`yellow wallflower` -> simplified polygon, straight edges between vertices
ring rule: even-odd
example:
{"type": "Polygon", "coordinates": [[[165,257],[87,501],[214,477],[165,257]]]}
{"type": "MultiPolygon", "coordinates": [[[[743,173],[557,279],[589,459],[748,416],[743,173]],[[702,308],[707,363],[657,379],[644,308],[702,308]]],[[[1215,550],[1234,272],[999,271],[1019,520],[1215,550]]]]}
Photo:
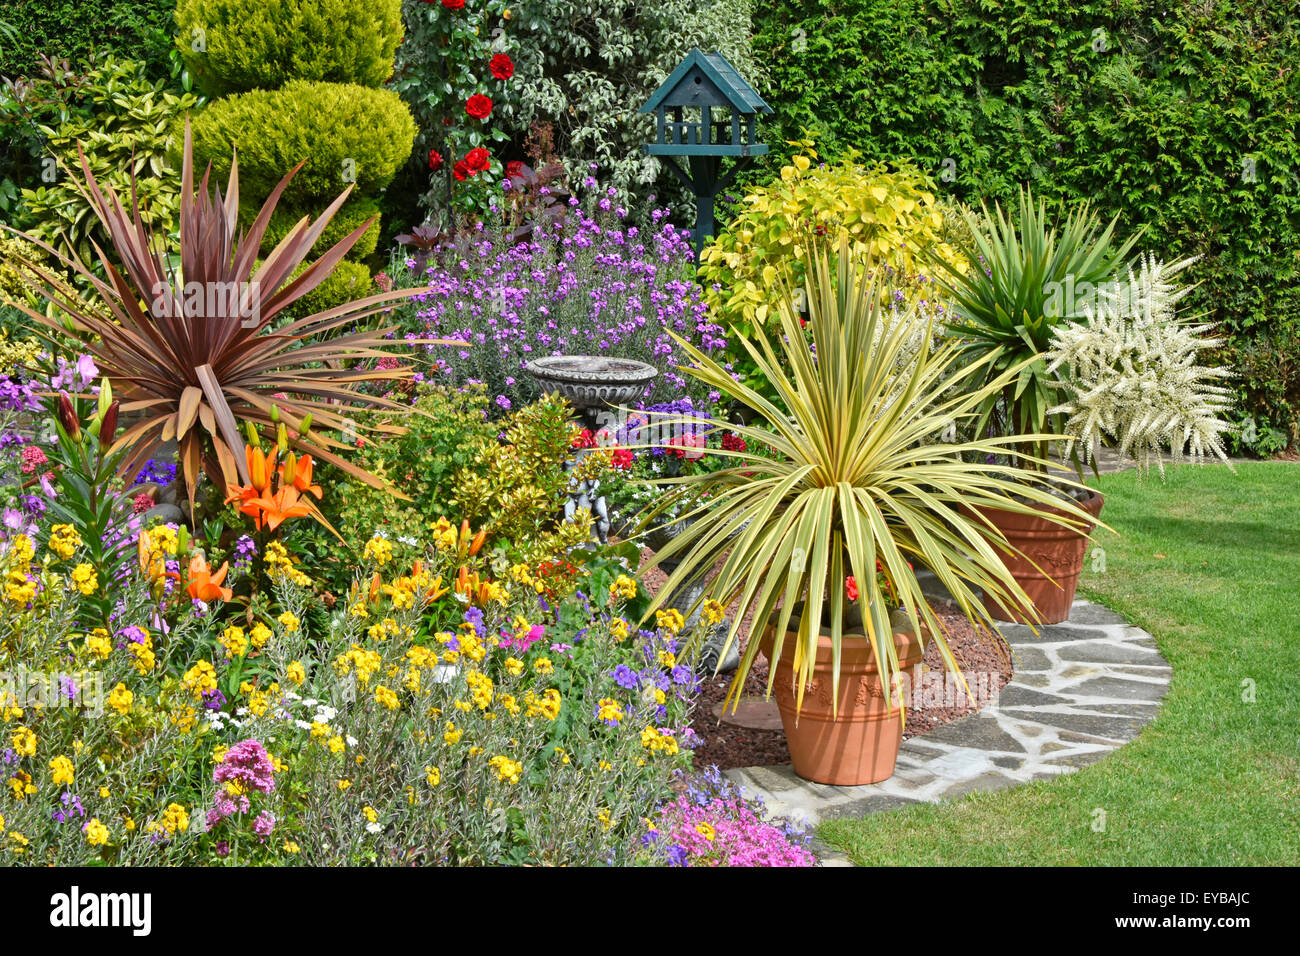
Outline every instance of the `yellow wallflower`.
{"type": "Polygon", "coordinates": [[[504,662],[504,666],[508,674],[512,676],[519,676],[524,671],[524,662],[521,660],[512,656],[507,658],[504,662]]]}
{"type": "Polygon", "coordinates": [[[65,756],[56,756],[49,764],[52,774],[52,782],[56,785],[64,784],[71,785],[74,781],[74,770],[72,762],[65,756]]]}
{"type": "Polygon", "coordinates": [[[217,681],[215,669],[211,663],[205,660],[200,660],[182,675],[182,687],[190,691],[195,698],[201,698],[204,694],[217,689],[217,681]]]}
{"type": "Polygon", "coordinates": [[[713,826],[706,822],[701,821],[695,825],[696,832],[703,836],[707,841],[712,842],[716,837],[716,831],[713,826]]]}
{"type": "Polygon", "coordinates": [[[86,563],[81,563],[74,568],[70,576],[74,585],[82,595],[88,596],[95,593],[98,587],[97,575],[93,565],[86,563]]]}
{"type": "Polygon", "coordinates": [[[70,559],[82,542],[74,527],[69,524],[59,524],[52,526],[48,543],[49,549],[61,559],[66,560],[70,559]]]}
{"type": "Polygon", "coordinates": [[[397,710],[400,706],[400,702],[395,692],[386,686],[380,685],[375,688],[374,695],[378,703],[390,710],[397,710]]]}
{"type": "Polygon", "coordinates": [[[101,659],[108,659],[113,649],[113,645],[107,631],[102,628],[95,628],[86,636],[85,645],[87,652],[101,659]]]}
{"type": "Polygon", "coordinates": [[[611,599],[616,600],[630,600],[635,598],[637,593],[637,584],[635,580],[625,575],[620,574],[610,589],[611,599]]]}
{"type": "Polygon", "coordinates": [[[283,845],[283,849],[286,853],[293,854],[300,854],[300,847],[295,841],[286,841],[283,845]]]}
{"type": "Polygon", "coordinates": [[[610,624],[610,631],[617,641],[621,642],[627,639],[629,635],[629,625],[627,621],[621,618],[615,618],[610,624]]]}
{"type": "Polygon", "coordinates": [[[290,612],[286,611],[279,616],[277,620],[287,633],[294,633],[298,631],[300,627],[300,621],[298,617],[290,612]]]}
{"type": "Polygon", "coordinates": [[[377,535],[369,540],[365,546],[362,556],[369,561],[373,561],[380,566],[387,564],[393,558],[393,548],[392,543],[377,535]]]}
{"type": "Polygon", "coordinates": [[[96,818],[92,818],[85,827],[85,834],[87,842],[92,846],[101,846],[105,845],[109,842],[110,836],[108,828],[96,818]]]}
{"type": "Polygon", "coordinates": [[[441,778],[440,768],[425,766],[425,772],[426,780],[430,786],[436,786],[440,784],[441,778]]]}
{"type": "Polygon", "coordinates": [[[248,640],[243,629],[233,625],[226,628],[223,632],[220,641],[225,650],[225,655],[228,659],[244,657],[248,649],[248,640]]]}
{"type": "Polygon", "coordinates": [[[21,757],[30,757],[35,755],[38,741],[35,733],[25,726],[21,726],[12,731],[11,738],[12,749],[21,757]]]}
{"type": "Polygon", "coordinates": [[[519,783],[523,768],[522,764],[505,756],[500,755],[492,757],[488,765],[494,769],[500,781],[515,784],[519,783]]]}
{"type": "Polygon", "coordinates": [[[554,666],[552,661],[547,657],[539,657],[534,663],[534,671],[540,675],[548,675],[554,673],[554,666]]]}
{"type": "Polygon", "coordinates": [[[260,650],[267,644],[273,635],[272,630],[263,623],[259,621],[252,629],[249,636],[253,648],[260,650]]]}
{"type": "Polygon", "coordinates": [[[286,668],[286,678],[296,686],[300,686],[305,680],[305,670],[302,664],[298,661],[293,661],[286,668]]]}
{"type": "Polygon", "coordinates": [[[656,612],[656,623],[658,628],[668,631],[670,634],[675,635],[681,630],[684,625],[684,619],[680,611],[674,608],[667,610],[660,610],[656,612]]]}
{"type": "Polygon", "coordinates": [[[454,745],[459,742],[464,732],[459,729],[452,723],[448,721],[444,735],[444,742],[449,745],[454,745]]]}

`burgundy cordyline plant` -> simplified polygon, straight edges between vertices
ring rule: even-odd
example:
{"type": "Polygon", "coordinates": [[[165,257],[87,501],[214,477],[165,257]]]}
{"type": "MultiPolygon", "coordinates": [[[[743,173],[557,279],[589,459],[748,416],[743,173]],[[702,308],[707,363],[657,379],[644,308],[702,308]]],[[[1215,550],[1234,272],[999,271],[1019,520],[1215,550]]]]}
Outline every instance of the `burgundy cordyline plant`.
{"type": "MultiPolygon", "coordinates": [[[[190,501],[201,468],[222,486],[249,481],[238,421],[273,428],[273,405],[300,450],[381,488],[386,483],[334,454],[345,446],[326,433],[367,427],[344,417],[399,406],[357,390],[363,380],[406,378],[406,368],[357,368],[386,357],[384,331],[347,331],[358,320],[383,311],[383,304],[410,293],[382,293],[285,324],[278,323],[283,311],[323,282],[371,223],[365,222],[294,275],[349,194],[350,186],[313,221],[305,217],[263,261],[257,261],[262,238],[281,194],[302,164],[275,187],[247,232],[238,230],[238,163],[233,161],[226,190],[209,186],[209,169],[196,185],[188,120],[184,138],[178,263],[163,255],[166,242],[142,222],[139,198],[133,191],[128,208],[111,188],[101,188],[82,155],[83,193],[111,239],[113,255],[95,246],[104,279],[74,255],[66,256],[32,237],[23,236],[84,281],[95,294],[83,300],[38,263],[24,262],[35,290],[53,302],[85,341],[83,347],[122,399],[122,413],[136,417],[114,446],[127,449],[121,468],[129,481],[166,442],[175,440],[190,501]],[[313,419],[319,428],[306,437],[313,419]]],[[[51,318],[20,304],[41,338],[54,347],[66,333],[63,318],[51,318]]]]}
{"type": "Polygon", "coordinates": [[[453,384],[484,382],[501,410],[529,403],[541,393],[523,367],[531,360],[552,355],[583,354],[634,359],[654,365],[662,372],[642,397],[646,401],[678,398],[696,388],[676,367],[689,361],[667,332],[671,329],[711,355],[726,347],[722,327],[712,322],[691,273],[692,253],[685,233],[666,221],[667,210],[654,210],[647,232],[625,222],[627,210],[613,206],[611,189],[588,215],[572,198],[570,215],[552,224],[538,226],[528,242],[514,244],[483,226],[461,259],[431,265],[420,281],[428,281],[431,291],[415,296],[417,325],[407,338],[431,336],[462,340],[469,344],[425,346],[436,360],[434,378],[453,384]]]}

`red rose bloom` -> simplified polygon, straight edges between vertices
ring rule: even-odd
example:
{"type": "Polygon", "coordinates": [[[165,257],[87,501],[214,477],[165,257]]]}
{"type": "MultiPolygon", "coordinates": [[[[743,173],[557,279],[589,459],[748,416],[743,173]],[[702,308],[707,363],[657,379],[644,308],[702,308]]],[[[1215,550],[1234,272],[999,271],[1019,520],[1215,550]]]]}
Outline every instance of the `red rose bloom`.
{"type": "Polygon", "coordinates": [[[488,97],[481,94],[475,94],[468,99],[466,105],[466,111],[468,115],[474,118],[482,120],[488,117],[492,111],[493,105],[492,101],[488,97]]]}
{"type": "Polygon", "coordinates": [[[492,57],[489,63],[489,67],[492,74],[495,78],[502,80],[508,80],[513,76],[514,70],[514,65],[509,56],[503,53],[498,53],[492,57]]]}
{"type": "Polygon", "coordinates": [[[472,174],[488,169],[490,164],[490,154],[485,148],[479,147],[470,150],[465,157],[465,162],[472,174]]]}
{"type": "Polygon", "coordinates": [[[522,161],[510,161],[506,167],[506,175],[510,177],[518,176],[522,176],[522,161]]]}
{"type": "Polygon", "coordinates": [[[457,181],[464,181],[468,176],[473,174],[464,160],[460,160],[455,163],[453,167],[453,175],[457,181]]]}
{"type": "Polygon", "coordinates": [[[428,164],[431,171],[438,172],[444,165],[444,160],[441,154],[435,149],[430,149],[428,156],[428,164]]]}
{"type": "MultiPolygon", "coordinates": [[[[453,10],[460,10],[464,8],[465,4],[465,0],[441,0],[443,6],[448,9],[453,10]]],[[[432,0],[426,0],[426,2],[432,2],[432,0]]]]}

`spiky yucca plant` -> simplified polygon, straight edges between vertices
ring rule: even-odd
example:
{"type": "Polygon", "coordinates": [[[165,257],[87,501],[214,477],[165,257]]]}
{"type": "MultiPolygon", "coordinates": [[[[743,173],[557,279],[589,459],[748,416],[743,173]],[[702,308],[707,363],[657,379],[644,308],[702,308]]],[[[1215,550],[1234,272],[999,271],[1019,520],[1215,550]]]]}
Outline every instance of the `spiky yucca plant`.
{"type": "Polygon", "coordinates": [[[684,371],[757,412],[771,427],[729,426],[754,450],[709,452],[736,460],[732,467],[664,482],[676,485],[658,505],[656,514],[693,495],[707,494],[708,503],[690,513],[708,518],[691,524],[650,562],[681,561],[657,594],[651,613],[684,584],[700,581],[720,563],[700,600],[715,599],[725,606],[739,597],[741,607],[726,639],[729,649],[747,609],[754,612],[750,639],[726,698],[734,703],[758,651],[760,634],[775,626],[774,657],[792,652],[799,706],[811,674],[824,610],[828,611],[837,700],[847,576],[857,579],[858,603],[884,686],[888,687],[899,667],[886,600],[874,569],[880,560],[914,629],[927,624],[949,669],[959,672],[912,565],[932,571],[971,621],[994,625],[975,589],[1024,605],[1028,599],[993,548],[1007,540],[974,509],[982,505],[1035,515],[1043,504],[1061,509],[1053,520],[1077,529],[1090,523],[1085,513],[1053,494],[1044,475],[1002,465],[973,469],[962,456],[1006,455],[1011,446],[1043,440],[1040,434],[981,437],[965,442],[944,442],[950,423],[968,423],[1026,367],[1022,362],[991,374],[992,355],[962,367],[959,345],[932,346],[930,320],[912,308],[891,312],[880,306],[881,295],[843,248],[834,267],[832,250],[809,236],[805,287],[811,348],[787,289],[778,309],[780,329],[739,340],[780,397],[783,408],[734,379],[719,363],[679,338],[695,364],[684,371]],[[795,608],[803,604],[793,649],[785,638],[795,608]],[[900,353],[915,348],[911,362],[899,364],[900,353]]]}
{"type": "MultiPolygon", "coordinates": [[[[371,223],[363,223],[292,278],[350,192],[349,186],[313,223],[305,216],[261,263],[256,262],[261,241],[280,195],[302,165],[292,169],[272,192],[247,233],[236,233],[239,201],[237,157],[233,162],[225,192],[208,184],[209,168],[195,190],[191,135],[187,121],[183,154],[179,264],[163,254],[166,242],[143,223],[134,190],[129,213],[113,190],[100,187],[82,154],[83,191],[111,239],[114,257],[94,246],[105,280],[80,260],[24,235],[93,289],[93,304],[75,296],[39,263],[27,262],[35,289],[64,312],[83,340],[80,344],[121,396],[123,413],[139,419],[124,430],[115,447],[129,447],[121,465],[128,479],[167,441],[176,439],[190,502],[201,467],[222,486],[249,482],[238,420],[272,429],[274,416],[296,433],[296,447],[378,488],[391,486],[334,453],[346,446],[323,432],[368,429],[344,414],[410,409],[356,390],[356,382],[405,378],[410,369],[371,370],[354,368],[360,360],[396,357],[387,347],[386,328],[337,334],[343,327],[380,312],[384,304],[419,291],[409,289],[377,294],[275,327],[281,312],[322,283],[371,223]]],[[[65,323],[20,305],[52,347],[66,334],[65,323]]]]}
{"type": "Polygon", "coordinates": [[[1195,257],[1168,264],[1148,255],[1141,260],[1140,268],[1100,289],[1100,302],[1086,308],[1084,320],[1059,326],[1047,355],[1049,373],[1061,371],[1068,400],[1049,411],[1068,416],[1065,427],[1069,442],[1078,441],[1087,460],[1093,446],[1106,437],[1145,474],[1154,460],[1163,478],[1165,447],[1177,463],[1187,452],[1198,463],[1209,453],[1228,461],[1221,436],[1232,428],[1222,417],[1231,407],[1231,391],[1215,383],[1231,375],[1229,369],[1204,367],[1197,362],[1198,353],[1219,346],[1223,340],[1208,336],[1211,326],[1178,318],[1177,304],[1193,288],[1173,281],[1195,261],[1195,257]]]}
{"type": "Polygon", "coordinates": [[[1139,234],[1117,242],[1115,233],[1118,217],[1103,227],[1098,216],[1085,202],[1064,217],[1049,217],[1045,203],[1026,188],[1019,194],[1018,215],[1014,220],[996,204],[992,213],[983,205],[979,216],[962,209],[970,240],[959,247],[970,267],[963,272],[941,256],[932,256],[936,269],[935,277],[957,316],[948,331],[960,345],[962,360],[981,363],[984,373],[967,384],[980,387],[998,377],[1005,383],[999,392],[986,394],[975,426],[981,435],[987,428],[1000,435],[1047,433],[1053,437],[1011,448],[1026,468],[1037,468],[1021,450],[1043,459],[1064,433],[1064,416],[1051,410],[1060,403],[1059,381],[1047,372],[1043,354],[1051,345],[1055,329],[1070,317],[1062,304],[1061,289],[1088,288],[1104,282],[1127,263],[1139,234]],[[1011,367],[1019,370],[1014,379],[1003,376],[1011,367]]]}

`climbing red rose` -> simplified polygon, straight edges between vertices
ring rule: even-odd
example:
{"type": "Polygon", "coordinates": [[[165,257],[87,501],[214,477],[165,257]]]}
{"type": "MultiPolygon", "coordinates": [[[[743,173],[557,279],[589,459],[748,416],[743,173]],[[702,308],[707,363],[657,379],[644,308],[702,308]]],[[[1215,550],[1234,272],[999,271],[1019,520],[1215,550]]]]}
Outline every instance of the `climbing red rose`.
{"type": "Polygon", "coordinates": [[[522,176],[522,161],[511,161],[507,163],[506,170],[507,177],[522,176]]]}
{"type": "Polygon", "coordinates": [[[470,150],[465,157],[465,162],[472,174],[488,169],[490,164],[490,156],[488,150],[482,147],[478,147],[470,150]]]}
{"type": "Polygon", "coordinates": [[[444,165],[444,160],[440,153],[435,149],[430,149],[428,157],[428,163],[430,170],[436,172],[442,169],[444,165]]]}
{"type": "MultiPolygon", "coordinates": [[[[465,4],[465,0],[441,0],[444,7],[451,10],[460,10],[464,8],[465,4]]],[[[432,0],[426,0],[426,2],[432,2],[432,0]]]]}
{"type": "Polygon", "coordinates": [[[502,80],[508,80],[513,76],[514,70],[514,65],[510,57],[503,53],[498,53],[492,57],[489,63],[489,67],[492,74],[495,78],[502,80]]]}
{"type": "Polygon", "coordinates": [[[455,163],[453,167],[453,175],[457,181],[463,181],[472,174],[467,164],[463,159],[455,163]]]}
{"type": "Polygon", "coordinates": [[[491,99],[481,94],[475,94],[468,99],[466,105],[466,111],[469,116],[481,120],[487,118],[491,113],[493,106],[491,99]]]}

